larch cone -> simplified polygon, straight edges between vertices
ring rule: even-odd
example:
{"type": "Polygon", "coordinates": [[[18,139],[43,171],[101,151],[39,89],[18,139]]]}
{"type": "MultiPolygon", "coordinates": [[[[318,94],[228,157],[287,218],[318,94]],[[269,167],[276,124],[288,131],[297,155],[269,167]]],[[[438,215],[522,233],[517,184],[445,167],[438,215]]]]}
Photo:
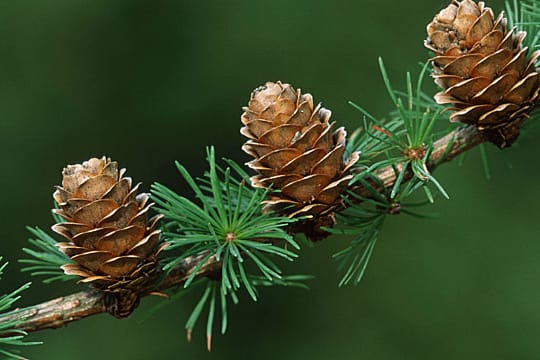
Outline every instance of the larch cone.
{"type": "Polygon", "coordinates": [[[104,292],[108,312],[117,317],[127,317],[138,304],[141,294],[156,277],[157,269],[156,257],[161,248],[160,243],[160,230],[155,228],[160,216],[149,217],[151,204],[147,193],[138,193],[139,184],[132,186],[132,179],[124,176],[125,169],[118,170],[118,163],[104,157],[100,159],[93,158],[80,164],[68,165],[63,171],[62,187],[58,186],[53,196],[59,208],[52,210],[66,221],[52,226],[53,231],[67,238],[68,242],[59,242],[57,247],[74,261],[61,267],[66,274],[81,276],[80,282],[89,284],[93,287],[104,292]]]}
{"type": "Polygon", "coordinates": [[[278,81],[270,82],[254,90],[241,118],[243,126],[240,132],[248,138],[242,149],[255,159],[246,164],[259,174],[251,178],[252,186],[271,189],[270,196],[265,202],[266,209],[272,209],[292,218],[308,217],[296,224],[295,232],[303,232],[314,241],[323,238],[328,234],[320,228],[334,225],[334,212],[343,206],[341,197],[352,177],[348,170],[358,160],[359,154],[355,152],[349,158],[344,159],[346,132],[343,127],[334,130],[335,123],[330,122],[331,112],[319,105],[314,106],[313,97],[278,81]]]}
{"type": "Polygon", "coordinates": [[[540,51],[531,51],[521,43],[527,34],[514,28],[509,29],[502,12],[495,19],[493,11],[482,2],[477,3],[471,0],[453,1],[448,7],[439,12],[427,27],[428,37],[424,45],[434,52],[435,56],[432,60],[434,82],[444,90],[434,96],[438,104],[452,104],[451,121],[475,125],[484,137],[501,148],[509,146],[516,140],[523,122],[534,107],[540,92],[540,70],[535,66],[540,51]]]}

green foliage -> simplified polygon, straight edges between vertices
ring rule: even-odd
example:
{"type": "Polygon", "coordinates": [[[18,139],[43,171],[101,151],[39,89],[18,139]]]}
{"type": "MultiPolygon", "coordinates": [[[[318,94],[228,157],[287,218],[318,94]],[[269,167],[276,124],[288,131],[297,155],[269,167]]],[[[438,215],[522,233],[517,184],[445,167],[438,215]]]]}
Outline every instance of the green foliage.
{"type": "Polygon", "coordinates": [[[20,259],[19,262],[28,265],[21,270],[24,272],[30,272],[32,276],[45,276],[44,283],[50,283],[56,281],[68,281],[76,278],[78,276],[66,275],[60,267],[73,261],[56,246],[57,241],[44,231],[38,228],[26,227],[35,238],[28,239],[33,248],[25,248],[21,249],[32,258],[20,259]]]}
{"type": "MultiPolygon", "coordinates": [[[[387,188],[378,176],[372,173],[368,173],[358,179],[360,187],[366,191],[365,197],[352,190],[348,192],[348,196],[344,198],[347,207],[336,215],[337,225],[333,228],[324,228],[330,233],[343,235],[350,238],[350,244],[344,249],[334,254],[333,258],[339,263],[338,270],[343,273],[339,283],[339,287],[351,284],[357,285],[361,282],[379,236],[380,231],[387,215],[404,213],[413,216],[423,218],[432,218],[436,215],[419,213],[412,208],[423,206],[433,201],[433,198],[422,202],[397,202],[395,195],[395,188],[387,188]]],[[[426,184],[421,181],[413,179],[402,186],[400,193],[403,197],[407,197],[426,184]]]]}
{"type": "MultiPolygon", "coordinates": [[[[0,322],[0,354],[4,355],[7,359],[24,359],[16,350],[8,349],[9,348],[21,346],[36,345],[41,344],[41,342],[26,342],[22,340],[27,334],[27,332],[15,328],[26,319],[22,316],[19,317],[15,316],[12,320],[0,322]]],[[[20,293],[29,288],[32,283],[26,283],[17,289],[7,294],[0,295],[0,316],[5,315],[4,312],[10,309],[13,304],[21,298],[20,293]]],[[[8,263],[4,263],[3,265],[0,265],[0,280],[3,273],[8,263]]],[[[10,313],[10,315],[16,315],[17,311],[15,311],[10,313]]],[[[2,257],[0,257],[0,262],[2,261],[2,257]]]]}
{"type": "MultiPolygon", "coordinates": [[[[196,323],[203,311],[207,303],[209,303],[206,328],[207,346],[209,352],[211,349],[211,341],[213,330],[213,325],[215,314],[215,308],[218,301],[220,302],[221,316],[221,331],[223,335],[226,331],[227,325],[227,300],[225,294],[219,289],[221,288],[218,281],[206,280],[206,286],[201,297],[194,308],[187,321],[185,326],[186,328],[188,341],[191,341],[191,335],[196,323]]],[[[233,301],[238,302],[237,298],[233,297],[233,301]]]]}
{"type": "Polygon", "coordinates": [[[373,199],[361,197],[351,192],[350,195],[355,201],[347,200],[349,206],[342,212],[336,215],[338,225],[333,228],[326,229],[329,233],[345,235],[352,237],[349,246],[333,255],[334,259],[339,262],[338,270],[344,274],[339,283],[340,287],[351,283],[356,284],[360,283],[364,275],[375,246],[380,230],[390,206],[385,199],[373,199]]]}
{"type": "Polygon", "coordinates": [[[387,122],[378,120],[370,115],[360,106],[350,102],[352,106],[368,115],[364,116],[363,123],[363,127],[355,130],[348,139],[345,153],[347,157],[354,152],[360,152],[359,161],[355,164],[355,168],[359,168],[365,173],[369,173],[379,168],[392,164],[392,159],[388,157],[389,152],[395,148],[395,144],[388,140],[388,134],[402,134],[403,130],[398,129],[401,125],[398,119],[393,119],[387,122]]]}
{"type": "MultiPolygon", "coordinates": [[[[185,325],[188,341],[191,341],[192,332],[197,322],[205,310],[207,310],[206,333],[208,351],[211,351],[211,341],[214,328],[214,322],[217,315],[220,320],[220,330],[221,334],[225,334],[228,322],[227,309],[229,298],[232,300],[233,304],[237,304],[240,300],[234,290],[228,293],[224,293],[222,284],[218,281],[205,278],[197,280],[194,282],[202,285],[206,284],[201,296],[191,313],[185,325]]],[[[313,278],[308,275],[301,275],[283,276],[280,278],[269,281],[265,276],[246,275],[252,289],[257,293],[257,286],[281,286],[298,287],[307,289],[307,286],[302,282],[313,278]]]]}
{"type": "Polygon", "coordinates": [[[349,103],[364,115],[363,129],[354,132],[349,141],[347,152],[359,151],[361,155],[354,171],[355,175],[350,184],[351,189],[362,189],[365,194],[359,195],[358,191],[351,191],[345,199],[347,208],[336,216],[337,226],[331,229],[326,229],[329,233],[341,234],[351,237],[350,245],[333,256],[339,263],[339,269],[344,273],[338,285],[358,284],[361,280],[372,254],[382,225],[387,214],[404,213],[420,217],[432,217],[428,215],[420,214],[410,208],[434,202],[434,196],[429,185],[431,184],[447,199],[448,194],[428,169],[428,161],[432,152],[434,139],[440,135],[434,131],[437,122],[448,119],[443,112],[444,107],[438,104],[422,90],[423,82],[429,66],[429,61],[423,64],[415,82],[410,73],[406,73],[406,91],[400,91],[393,88],[382,59],[378,60],[385,87],[394,107],[386,119],[378,119],[356,103],[349,103]],[[388,188],[378,176],[377,171],[382,168],[394,168],[395,179],[392,187],[388,188]],[[420,189],[424,190],[427,202],[409,203],[403,201],[420,189]]]}
{"type": "Polygon", "coordinates": [[[200,269],[209,259],[221,264],[221,270],[214,280],[208,282],[200,300],[186,324],[189,335],[206,304],[209,304],[207,331],[210,338],[216,305],[219,302],[222,313],[222,334],[226,329],[227,296],[231,298],[235,304],[238,300],[237,291],[243,287],[255,302],[258,297],[255,285],[289,285],[297,283],[288,281],[273,258],[280,258],[291,261],[298,256],[286,247],[300,248],[284,228],[294,220],[262,211],[262,204],[267,195],[267,191],[246,186],[249,179],[247,173],[233,161],[225,160],[227,165],[224,169],[216,164],[214,148],[207,149],[207,159],[210,168],[202,178],[194,179],[178,161],[176,165],[182,176],[194,193],[198,202],[192,201],[157,183],[152,186],[153,200],[161,207],[157,210],[164,215],[164,239],[170,244],[165,251],[166,255],[162,262],[163,269],[168,272],[185,259],[192,256],[204,254],[204,257],[184,284],[185,289],[192,286],[200,269]],[[249,273],[248,263],[258,271],[260,276],[249,273]]]}
{"type": "Polygon", "coordinates": [[[536,49],[540,48],[540,0],[525,0],[523,1],[514,0],[505,2],[506,11],[508,15],[508,26],[512,28],[515,26],[520,31],[524,31],[528,34],[523,41],[523,45],[529,48],[529,53],[536,49]]]}
{"type": "MultiPolygon", "coordinates": [[[[236,173],[242,177],[237,180],[231,173],[231,166],[236,172],[241,171],[239,167],[231,161],[226,162],[230,165],[225,170],[216,165],[214,151],[212,147],[208,151],[209,172],[197,182],[181,164],[176,164],[179,171],[200,201],[200,205],[174,192],[161,184],[153,184],[152,189],[154,201],[161,207],[158,211],[164,215],[165,228],[164,236],[169,245],[165,250],[176,255],[168,257],[162,261],[164,270],[170,270],[186,258],[203,253],[207,253],[203,263],[213,256],[223,264],[224,287],[230,289],[239,287],[232,270],[236,268],[241,273],[245,272],[243,262],[250,258],[267,279],[280,278],[280,272],[272,261],[265,256],[274,255],[291,261],[297,255],[287,249],[274,245],[273,242],[282,242],[298,249],[298,245],[284,229],[292,220],[285,217],[280,217],[267,213],[262,213],[262,203],[266,197],[266,191],[245,186],[246,173],[242,172],[236,173]],[[219,172],[225,179],[219,179],[219,172]]],[[[186,281],[185,288],[193,281],[195,273],[186,281]]],[[[244,283],[249,293],[249,282],[244,283]]]]}
{"type": "Polygon", "coordinates": [[[409,72],[406,73],[407,81],[406,92],[403,97],[393,89],[383,62],[379,57],[379,64],[385,86],[388,93],[396,109],[395,113],[403,125],[405,129],[406,140],[404,141],[397,138],[394,140],[405,149],[409,148],[416,149],[422,147],[428,139],[435,123],[440,113],[440,109],[436,109],[433,113],[429,107],[422,109],[423,102],[421,89],[424,77],[429,64],[427,61],[421,71],[415,86],[416,94],[413,89],[413,83],[409,72]]]}
{"type": "Polygon", "coordinates": [[[379,59],[380,69],[387,92],[396,109],[390,113],[388,122],[377,118],[360,106],[351,102],[351,105],[361,112],[364,116],[364,137],[354,136],[349,152],[360,150],[363,154],[358,166],[361,167],[350,184],[354,184],[362,178],[382,167],[393,166],[396,173],[396,179],[390,197],[393,202],[401,201],[418,188],[423,188],[428,199],[433,203],[433,196],[427,184],[432,184],[444,197],[448,198],[448,194],[433,175],[428,171],[427,163],[433,149],[434,127],[436,123],[441,117],[442,107],[434,103],[422,90],[422,86],[429,63],[423,65],[417,80],[413,82],[410,72],[406,76],[406,92],[396,91],[392,86],[382,59],[379,59]],[[405,176],[409,170],[415,176],[410,182],[405,176]]]}

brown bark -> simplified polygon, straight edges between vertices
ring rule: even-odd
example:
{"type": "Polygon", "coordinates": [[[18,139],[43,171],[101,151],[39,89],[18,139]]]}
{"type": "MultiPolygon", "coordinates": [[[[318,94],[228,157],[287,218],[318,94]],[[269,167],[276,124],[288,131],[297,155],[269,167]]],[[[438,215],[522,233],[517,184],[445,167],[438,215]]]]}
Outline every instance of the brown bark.
{"type": "MultiPolygon", "coordinates": [[[[85,291],[80,292],[67,296],[58,298],[29,307],[12,311],[0,317],[0,323],[18,318],[26,319],[16,328],[29,332],[62,327],[72,322],[89,316],[106,312],[106,308],[103,293],[90,289],[85,291]]],[[[206,254],[200,254],[185,259],[174,271],[170,272],[160,284],[157,289],[148,289],[145,295],[150,295],[154,291],[164,290],[176,286],[181,286],[189,277],[198,264],[202,261],[206,254]]],[[[198,271],[197,276],[202,276],[213,273],[219,268],[219,264],[213,256],[198,271]]]]}

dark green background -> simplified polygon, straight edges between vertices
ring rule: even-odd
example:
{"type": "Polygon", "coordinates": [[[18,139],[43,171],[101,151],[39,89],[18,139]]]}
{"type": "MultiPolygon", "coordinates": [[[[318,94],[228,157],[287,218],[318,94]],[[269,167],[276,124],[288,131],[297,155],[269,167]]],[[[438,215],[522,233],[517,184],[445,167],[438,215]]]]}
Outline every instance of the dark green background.
{"type": "MultiPolygon", "coordinates": [[[[28,280],[28,276],[19,274],[17,261],[28,236],[24,225],[51,226],[52,186],[60,182],[63,165],[106,154],[120,162],[134,179],[143,181],[146,189],[157,180],[189,195],[172,164],[177,159],[198,175],[203,171],[204,146],[214,143],[219,154],[244,162],[247,158],[240,150],[239,117],[252,89],[268,80],[284,80],[311,93],[333,111],[333,119],[352,130],[360,124],[361,116],[346,103],[353,99],[380,117],[390,109],[377,68],[377,56],[383,56],[394,83],[403,83],[405,70],[417,71],[417,64],[429,55],[422,45],[426,24],[446,1],[235,1],[84,1],[62,0],[37,1],[13,0],[0,2],[0,76],[1,252],[11,264],[0,286],[2,293],[28,280]]],[[[540,199],[538,149],[534,136],[540,136],[540,127],[533,125],[514,147],[504,153],[489,147],[493,179],[484,177],[477,149],[472,151],[461,168],[454,162],[439,169],[436,174],[452,196],[425,210],[441,213],[438,220],[418,220],[405,215],[388,219],[364,280],[359,287],[337,289],[337,274],[330,255],[345,244],[336,238],[303,250],[300,260],[288,268],[290,272],[315,274],[310,290],[264,289],[258,304],[243,296],[240,305],[231,309],[229,333],[215,338],[213,353],[206,354],[203,324],[195,331],[193,343],[186,343],[183,326],[196,298],[191,296],[142,323],[140,319],[157,300],[145,299],[139,311],[131,319],[118,321],[105,314],[71,324],[68,328],[34,334],[31,338],[45,341],[44,345],[26,350],[31,359],[206,359],[535,359],[540,357],[540,229],[538,205],[540,199]]],[[[35,278],[34,287],[24,295],[20,305],[30,305],[81,289],[74,284],[43,285],[35,278]]],[[[496,11],[501,10],[502,1],[492,3],[496,11]]]]}

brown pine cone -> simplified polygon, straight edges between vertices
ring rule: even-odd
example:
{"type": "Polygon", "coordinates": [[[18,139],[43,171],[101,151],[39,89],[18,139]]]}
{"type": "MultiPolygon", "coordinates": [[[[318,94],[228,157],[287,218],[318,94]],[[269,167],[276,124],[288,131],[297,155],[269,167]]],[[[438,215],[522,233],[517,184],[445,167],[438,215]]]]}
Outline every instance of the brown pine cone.
{"type": "Polygon", "coordinates": [[[247,153],[256,158],[247,165],[259,173],[251,179],[254,187],[274,189],[266,203],[266,208],[276,210],[292,218],[296,217],[307,216],[307,220],[300,222],[294,231],[303,232],[313,240],[324,237],[327,233],[321,230],[321,226],[331,227],[334,223],[333,216],[334,211],[342,206],[341,196],[352,178],[348,171],[358,159],[358,153],[353,153],[349,159],[343,159],[346,139],[346,130],[342,127],[332,132],[334,124],[329,122],[331,112],[319,105],[314,107],[312,95],[304,94],[287,84],[269,82],[252,92],[248,106],[243,108],[241,133],[249,138],[242,148],[247,153]]]}
{"type": "Polygon", "coordinates": [[[65,237],[69,242],[58,242],[59,248],[74,261],[74,264],[67,264],[62,267],[65,273],[82,277],[80,282],[87,283],[106,294],[106,302],[109,312],[118,318],[128,316],[137,305],[142,292],[155,280],[157,265],[156,255],[159,251],[160,231],[155,229],[159,216],[149,217],[150,204],[148,194],[137,192],[139,184],[132,188],[132,179],[124,176],[125,169],[118,170],[118,164],[104,157],[100,159],[94,158],[80,164],[67,166],[63,171],[62,187],[58,186],[53,196],[59,208],[53,211],[67,221],[52,226],[53,231],[65,237]]]}
{"type": "Polygon", "coordinates": [[[454,1],[439,13],[427,27],[428,37],[424,45],[437,55],[432,59],[434,80],[443,90],[434,97],[439,104],[452,104],[454,112],[450,116],[451,121],[475,125],[487,139],[502,148],[511,145],[517,137],[523,121],[534,107],[540,92],[540,70],[534,66],[540,51],[531,52],[521,45],[526,33],[508,29],[507,22],[502,13],[495,19],[492,10],[482,2],[476,3],[470,0],[454,1]]]}

